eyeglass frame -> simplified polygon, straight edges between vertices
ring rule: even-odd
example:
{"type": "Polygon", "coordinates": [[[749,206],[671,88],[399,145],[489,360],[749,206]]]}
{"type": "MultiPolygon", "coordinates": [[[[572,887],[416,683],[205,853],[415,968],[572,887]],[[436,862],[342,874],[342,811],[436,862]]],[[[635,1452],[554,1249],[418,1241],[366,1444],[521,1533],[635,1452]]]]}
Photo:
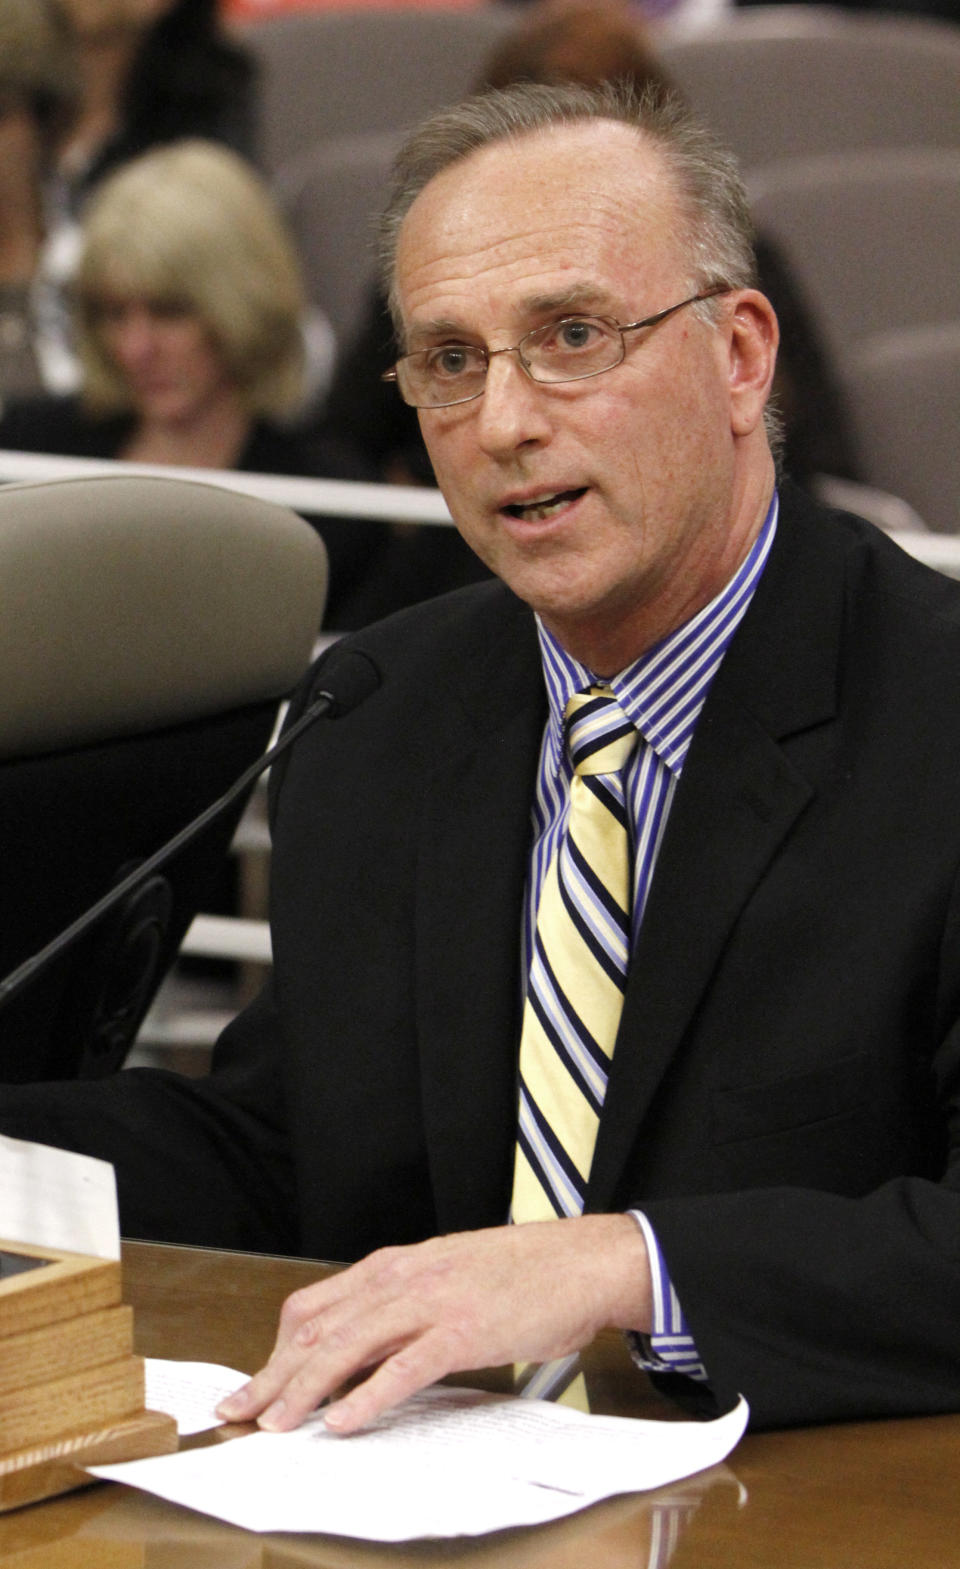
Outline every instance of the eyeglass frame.
{"type": "Polygon", "coordinates": [[[400,384],[399,367],[405,361],[433,351],[429,349],[416,350],[400,357],[392,367],[380,375],[383,382],[396,382],[401,398],[411,407],[428,409],[454,407],[477,399],[485,393],[490,359],[498,355],[517,353],[521,367],[530,380],[539,386],[567,385],[574,382],[593,378],[617,367],[626,357],[625,333],[656,325],[686,306],[707,300],[732,291],[733,285],[718,283],[652,315],[632,323],[620,324],[615,318],[578,313],[560,318],[554,322],[530,329],[516,344],[497,349],[457,343],[444,344],[439,347],[469,349],[483,356],[485,363],[483,382],[477,391],[443,403],[409,404],[400,384]],[[595,321],[615,330],[620,335],[620,356],[609,365],[577,375],[544,380],[535,376],[523,353],[523,346],[533,335],[562,327],[566,322],[595,321]]]}

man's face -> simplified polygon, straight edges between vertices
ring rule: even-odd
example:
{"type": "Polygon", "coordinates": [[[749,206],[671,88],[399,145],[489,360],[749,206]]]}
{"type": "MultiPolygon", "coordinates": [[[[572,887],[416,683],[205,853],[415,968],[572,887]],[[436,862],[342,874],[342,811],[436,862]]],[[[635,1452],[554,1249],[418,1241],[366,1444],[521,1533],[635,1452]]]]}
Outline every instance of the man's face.
{"type": "MultiPolygon", "coordinates": [[[[712,597],[733,570],[760,525],[773,480],[769,454],[757,429],[763,398],[750,419],[751,464],[741,450],[742,420],[733,410],[731,362],[740,295],[720,297],[721,327],[703,322],[687,307],[656,327],[627,335],[625,362],[593,379],[550,386],[531,382],[512,353],[491,360],[484,396],[467,404],[421,411],[422,431],[442,490],[461,533],[485,563],[533,607],[567,647],[602,673],[610,675],[712,597]]],[[[628,128],[609,121],[557,128],[483,149],[437,176],[420,194],[403,223],[397,257],[397,286],[409,351],[454,341],[503,348],[541,324],[580,312],[628,323],[655,313],[696,292],[690,259],[683,254],[674,196],[658,155],[628,128]]]]}

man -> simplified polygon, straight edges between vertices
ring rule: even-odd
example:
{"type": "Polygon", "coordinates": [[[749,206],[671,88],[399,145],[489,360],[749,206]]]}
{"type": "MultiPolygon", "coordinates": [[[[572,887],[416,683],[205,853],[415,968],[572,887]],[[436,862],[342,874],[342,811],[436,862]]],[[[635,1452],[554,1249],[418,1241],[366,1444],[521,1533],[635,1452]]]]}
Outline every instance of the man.
{"type": "MultiPolygon", "coordinates": [[[[638,1333],[637,1355],[677,1387],[706,1387],[720,1406],[745,1393],[759,1425],[954,1408],[960,1403],[960,1207],[949,1157],[960,980],[957,672],[960,668],[960,593],[856,520],[824,513],[776,480],[763,418],[778,336],[771,307],[752,286],[745,202],[730,161],[675,111],[569,89],[519,88],[448,111],[411,139],[385,227],[405,352],[395,374],[415,405],[441,486],[465,538],[501,579],[396,616],[354,639],[382,674],[377,691],[338,722],[307,733],[274,783],[274,985],[224,1036],[210,1081],[128,1072],[106,1084],[18,1089],[3,1096],[4,1131],[87,1149],[115,1160],[126,1233],[353,1259],[392,1245],[287,1303],[272,1361],[224,1410],[287,1429],[347,1378],[374,1369],[326,1412],[331,1428],[348,1432],[435,1377],[474,1366],[560,1357],[610,1325],[638,1333]],[[577,744],[583,717],[624,746],[624,759],[584,786],[577,744]],[[615,897],[590,858],[613,819],[632,858],[615,897]],[[591,990],[578,1037],[564,963],[579,932],[591,990]],[[573,831],[600,801],[605,828],[584,852],[573,831]],[[568,1079],[585,1092],[571,1114],[568,1079]]],[[[332,653],[329,685],[352,656],[332,653]]]]}

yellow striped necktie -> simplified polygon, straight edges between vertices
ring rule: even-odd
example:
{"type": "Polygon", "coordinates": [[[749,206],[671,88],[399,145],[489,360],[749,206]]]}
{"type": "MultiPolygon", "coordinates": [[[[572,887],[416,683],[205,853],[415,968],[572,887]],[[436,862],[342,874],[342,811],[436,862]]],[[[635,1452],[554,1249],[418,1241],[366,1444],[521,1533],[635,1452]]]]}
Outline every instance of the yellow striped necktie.
{"type": "Polygon", "coordinates": [[[630,946],[631,860],[623,771],[639,737],[609,688],[595,687],[570,699],[566,709],[567,741],[573,766],[567,821],[541,891],[521,1037],[518,1131],[511,1216],[517,1223],[581,1214],[625,989],[630,946]]]}

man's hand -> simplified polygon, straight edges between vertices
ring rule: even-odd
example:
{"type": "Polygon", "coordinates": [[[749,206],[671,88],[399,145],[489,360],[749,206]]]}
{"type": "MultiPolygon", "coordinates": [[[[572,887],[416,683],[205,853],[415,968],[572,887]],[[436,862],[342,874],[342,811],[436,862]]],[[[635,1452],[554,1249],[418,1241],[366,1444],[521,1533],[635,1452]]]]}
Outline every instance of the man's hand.
{"type": "Polygon", "coordinates": [[[368,1424],[382,1412],[449,1373],[515,1362],[540,1362],[581,1349],[605,1326],[646,1331],[650,1326],[650,1280],[645,1243],[637,1225],[628,1215],[604,1215],[496,1228],[441,1237],[418,1245],[380,1250],[340,1274],[294,1293],[283,1306],[276,1345],[268,1363],[243,1389],[222,1403],[218,1414],[230,1421],[256,1420],[272,1432],[292,1429],[344,1382],[369,1369],[375,1370],[325,1411],[327,1427],[345,1435],[368,1424]]]}

